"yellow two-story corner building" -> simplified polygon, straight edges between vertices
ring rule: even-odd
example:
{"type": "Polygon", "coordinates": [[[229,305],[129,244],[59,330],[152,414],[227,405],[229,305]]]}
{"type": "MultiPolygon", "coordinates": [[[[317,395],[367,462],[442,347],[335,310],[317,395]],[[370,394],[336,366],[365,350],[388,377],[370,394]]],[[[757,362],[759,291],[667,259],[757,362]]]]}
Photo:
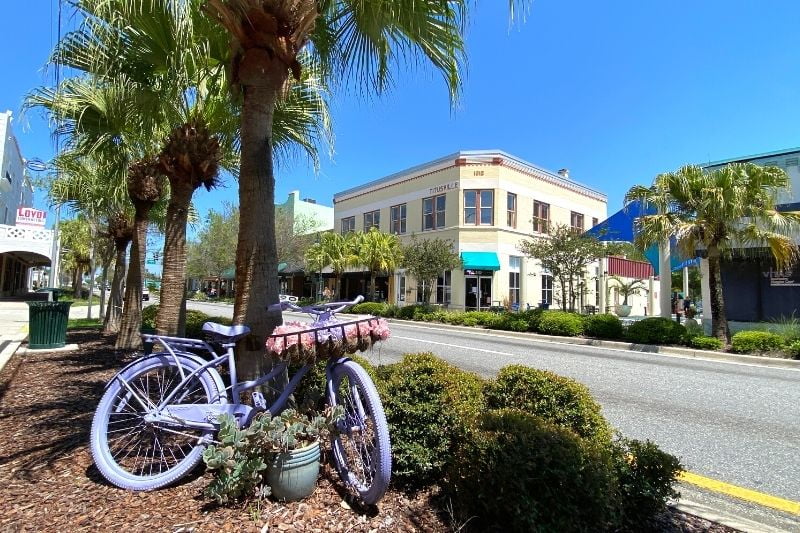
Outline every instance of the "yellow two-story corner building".
{"type": "MultiPolygon", "coordinates": [[[[554,173],[499,150],[459,151],[458,152],[335,194],[334,199],[335,230],[343,232],[368,230],[372,227],[398,235],[405,243],[413,233],[419,238],[440,238],[453,240],[463,262],[463,269],[442,273],[432,294],[432,302],[454,309],[479,310],[502,305],[523,309],[543,303],[555,304],[553,280],[535,261],[523,256],[518,249],[518,242],[534,235],[543,235],[553,223],[567,225],[579,230],[588,229],[607,217],[607,195],[571,180],[566,168],[554,173]]],[[[382,281],[387,300],[400,306],[421,301],[422,288],[401,269],[382,281]]],[[[583,304],[595,304],[594,272],[588,274],[583,291],[583,304]]],[[[348,282],[346,292],[358,292],[361,288],[348,282]]]]}

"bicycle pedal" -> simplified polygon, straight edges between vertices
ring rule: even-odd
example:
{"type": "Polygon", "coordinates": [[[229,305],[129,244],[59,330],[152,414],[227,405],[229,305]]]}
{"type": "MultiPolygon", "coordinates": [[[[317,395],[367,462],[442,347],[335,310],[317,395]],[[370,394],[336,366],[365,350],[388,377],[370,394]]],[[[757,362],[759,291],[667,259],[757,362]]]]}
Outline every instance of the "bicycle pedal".
{"type": "Polygon", "coordinates": [[[266,410],[266,400],[261,392],[256,391],[252,393],[252,398],[254,407],[260,410],[266,410]]]}

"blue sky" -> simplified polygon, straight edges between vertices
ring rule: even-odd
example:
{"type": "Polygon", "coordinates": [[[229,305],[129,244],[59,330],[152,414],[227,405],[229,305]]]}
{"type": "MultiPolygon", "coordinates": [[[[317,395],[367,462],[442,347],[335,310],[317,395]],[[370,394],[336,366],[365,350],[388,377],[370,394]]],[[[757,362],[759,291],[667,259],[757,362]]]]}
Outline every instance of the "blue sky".
{"type": "MultiPolygon", "coordinates": [[[[509,28],[505,0],[480,1],[473,12],[468,34],[469,62],[461,98],[453,109],[440,77],[426,69],[398,73],[393,91],[373,99],[354,94],[334,94],[332,105],[336,141],[334,159],[324,158],[318,175],[303,159],[278,167],[276,198],[280,203],[292,189],[330,206],[333,193],[461,149],[501,149],[548,169],[570,168],[572,178],[608,194],[610,214],[619,208],[627,188],[638,183],[649,184],[655,175],[683,165],[800,146],[800,67],[795,23],[800,19],[800,1],[703,0],[642,1],[536,0],[525,23],[509,28]]],[[[55,41],[55,0],[39,0],[30,3],[4,2],[3,19],[11,21],[0,35],[3,81],[0,85],[0,106],[17,114],[26,91],[46,81],[43,65],[55,41]]],[[[24,156],[48,159],[54,151],[47,123],[37,112],[30,112],[14,125],[24,156]]],[[[201,212],[237,197],[236,184],[229,180],[221,190],[196,192],[195,201],[201,212]]],[[[37,194],[36,207],[46,207],[43,196],[37,194]]]]}

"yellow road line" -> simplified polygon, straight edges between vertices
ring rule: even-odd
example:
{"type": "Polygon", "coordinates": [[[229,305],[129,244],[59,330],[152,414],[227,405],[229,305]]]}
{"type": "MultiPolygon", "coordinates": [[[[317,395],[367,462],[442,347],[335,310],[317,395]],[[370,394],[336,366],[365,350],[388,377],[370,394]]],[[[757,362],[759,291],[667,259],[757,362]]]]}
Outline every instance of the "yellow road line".
{"type": "Polygon", "coordinates": [[[690,472],[685,471],[678,475],[679,480],[695,485],[708,490],[720,493],[792,514],[800,515],[800,502],[796,502],[723,482],[695,474],[690,472]]]}

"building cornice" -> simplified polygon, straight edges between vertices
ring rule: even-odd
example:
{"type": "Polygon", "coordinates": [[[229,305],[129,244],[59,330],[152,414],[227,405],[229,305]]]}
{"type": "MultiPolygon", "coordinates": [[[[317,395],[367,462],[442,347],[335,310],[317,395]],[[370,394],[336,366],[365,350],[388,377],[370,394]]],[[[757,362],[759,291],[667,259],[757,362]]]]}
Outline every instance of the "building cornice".
{"type": "Polygon", "coordinates": [[[335,204],[369,194],[383,189],[416,180],[452,168],[460,166],[472,166],[497,165],[506,167],[590,198],[600,201],[607,202],[607,196],[600,192],[499,150],[461,151],[449,155],[387,176],[335,194],[333,200],[335,204]]]}

